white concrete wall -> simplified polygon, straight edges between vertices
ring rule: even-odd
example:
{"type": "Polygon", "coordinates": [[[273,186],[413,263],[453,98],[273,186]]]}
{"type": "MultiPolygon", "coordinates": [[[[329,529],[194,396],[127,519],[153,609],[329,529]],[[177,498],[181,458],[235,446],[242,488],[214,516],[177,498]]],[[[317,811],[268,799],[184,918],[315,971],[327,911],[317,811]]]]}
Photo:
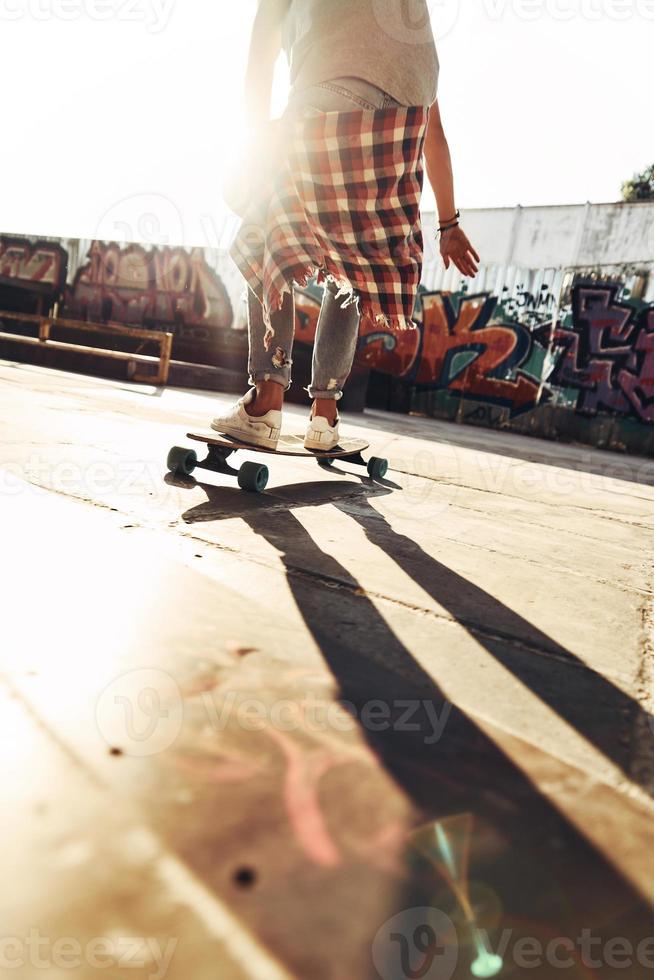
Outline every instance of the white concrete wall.
{"type": "MultiPolygon", "coordinates": [[[[464,228],[483,259],[477,278],[468,282],[469,292],[490,291],[500,296],[505,286],[511,295],[522,289],[537,295],[544,284],[557,298],[567,271],[594,272],[619,276],[629,285],[638,273],[648,276],[644,299],[654,303],[654,202],[631,204],[619,203],[521,208],[475,209],[464,211],[462,217],[464,228]]],[[[462,280],[456,268],[445,271],[438,251],[435,214],[423,214],[425,243],[425,261],[423,284],[430,289],[459,290],[462,280]]],[[[244,281],[227,254],[228,240],[239,224],[235,217],[223,235],[204,250],[208,264],[219,273],[229,293],[235,312],[243,308],[244,281]]],[[[68,278],[70,284],[77,269],[86,259],[91,240],[60,239],[70,256],[68,278]]]]}
{"type": "MultiPolygon", "coordinates": [[[[477,209],[463,212],[462,219],[465,230],[482,258],[479,276],[468,285],[470,291],[523,286],[533,292],[543,282],[562,284],[565,271],[574,270],[619,275],[630,281],[635,273],[649,275],[649,282],[645,298],[654,302],[654,202],[631,204],[619,202],[612,204],[596,204],[505,209],[477,209]]],[[[427,288],[453,290],[459,289],[461,278],[456,270],[445,271],[439,256],[435,233],[436,223],[434,214],[424,214],[426,256],[423,280],[427,288]]]]}

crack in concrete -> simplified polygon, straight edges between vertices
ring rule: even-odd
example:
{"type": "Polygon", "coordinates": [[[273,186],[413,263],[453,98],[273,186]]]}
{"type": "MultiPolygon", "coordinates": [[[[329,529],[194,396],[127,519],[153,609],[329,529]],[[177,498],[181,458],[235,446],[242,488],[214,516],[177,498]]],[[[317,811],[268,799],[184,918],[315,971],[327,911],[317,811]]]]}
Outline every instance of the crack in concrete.
{"type": "MultiPolygon", "coordinates": [[[[615,767],[608,770],[597,769],[590,772],[586,769],[580,769],[578,760],[566,753],[565,746],[561,746],[559,754],[555,754],[540,742],[529,738],[523,730],[514,728],[502,720],[488,715],[472,707],[466,707],[466,715],[471,719],[491,725],[495,728],[510,735],[513,739],[538,750],[543,755],[555,760],[563,766],[579,775],[585,780],[591,779],[593,784],[597,784],[616,792],[649,813],[654,814],[654,800],[649,792],[649,787],[645,788],[632,781],[615,767]]],[[[611,762],[603,754],[599,753],[604,760],[611,762]]]]}
{"type": "MultiPolygon", "coordinates": [[[[351,583],[344,579],[297,566],[287,565],[283,568],[276,563],[240,548],[231,547],[185,531],[181,528],[181,537],[233,555],[281,574],[291,574],[304,577],[330,588],[340,588],[356,596],[363,596],[404,608],[417,614],[428,616],[451,625],[462,625],[474,635],[506,643],[534,654],[564,663],[577,668],[593,670],[582,663],[575,662],[537,645],[527,643],[514,635],[486,630],[483,625],[471,620],[458,620],[448,615],[415,603],[372,590],[362,589],[358,583],[351,583]]],[[[69,500],[73,500],[130,518],[131,511],[122,511],[105,503],[39,484],[30,484],[69,500]]],[[[179,527],[178,523],[164,527],[160,523],[149,522],[140,524],[140,529],[155,531],[174,530],[179,527]]],[[[354,493],[347,495],[345,499],[355,500],[362,492],[357,489],[354,493]]],[[[288,510],[289,502],[285,501],[276,505],[277,509],[288,510]]],[[[640,594],[636,591],[618,587],[613,583],[606,583],[620,590],[640,594]]],[[[620,673],[605,674],[617,680],[622,679],[620,673]]],[[[306,502],[298,501],[296,507],[306,506],[306,502]]]]}
{"type": "Polygon", "coordinates": [[[636,691],[641,710],[634,721],[632,733],[633,754],[631,768],[634,780],[647,788],[654,796],[654,720],[654,645],[654,600],[650,598],[643,603],[641,612],[642,640],[640,646],[641,657],[639,669],[636,678],[636,691]]]}
{"type": "MultiPolygon", "coordinates": [[[[648,596],[654,596],[654,591],[640,588],[600,577],[591,577],[587,571],[579,571],[564,565],[557,565],[523,555],[519,555],[520,560],[541,569],[557,574],[563,573],[587,580],[591,580],[597,584],[610,587],[629,595],[648,596]]],[[[474,551],[480,551],[501,556],[510,560],[516,560],[516,554],[476,542],[472,543],[443,533],[441,539],[474,551]]],[[[533,526],[533,522],[529,522],[529,526],[533,526]]],[[[594,538],[590,540],[602,540],[594,538]]],[[[537,525],[545,528],[547,526],[537,525]]]]}
{"type": "MultiPolygon", "coordinates": [[[[537,527],[551,533],[564,534],[591,542],[605,544],[607,540],[603,537],[599,537],[583,532],[549,524],[544,524],[532,518],[524,519],[512,512],[511,521],[522,526],[537,527]]],[[[479,508],[457,502],[450,505],[465,513],[479,514],[488,519],[490,513],[479,508]]],[[[639,528],[654,532],[654,528],[647,525],[634,524],[630,522],[615,522],[630,528],[639,528]]],[[[492,516],[506,517],[500,513],[492,516]]]]}
{"type": "MultiPolygon", "coordinates": [[[[360,584],[303,567],[290,564],[279,565],[262,557],[191,534],[182,532],[182,536],[188,540],[231,554],[283,576],[291,575],[308,580],[311,584],[334,589],[339,589],[356,598],[366,598],[404,609],[412,613],[430,618],[453,627],[463,627],[473,636],[510,645],[511,647],[558,662],[574,668],[596,673],[595,669],[577,660],[556,653],[542,646],[528,642],[513,634],[497,630],[490,630],[474,620],[454,617],[442,612],[370,589],[361,588],[360,584]]],[[[619,683],[629,682],[629,678],[616,672],[603,672],[602,675],[619,683]]]]}
{"type": "MultiPolygon", "coordinates": [[[[482,493],[511,500],[517,500],[527,504],[536,504],[540,507],[559,510],[563,508],[574,511],[589,512],[603,520],[607,519],[612,522],[623,524],[624,526],[644,528],[648,530],[654,531],[654,525],[641,524],[631,521],[626,521],[608,511],[598,507],[587,507],[579,505],[560,503],[552,503],[545,499],[539,498],[534,501],[528,497],[499,490],[491,490],[483,487],[475,486],[464,483],[456,483],[436,477],[432,477],[427,474],[416,473],[392,467],[393,473],[399,473],[419,479],[423,479],[436,484],[474,493],[482,493]]],[[[647,517],[647,514],[638,514],[637,517],[647,517]]],[[[455,504],[463,509],[466,509],[465,505],[455,504]]]]}
{"type": "MultiPolygon", "coordinates": [[[[190,541],[201,543],[203,547],[229,554],[238,560],[254,563],[283,576],[291,575],[307,582],[313,587],[339,589],[355,598],[364,598],[404,609],[413,614],[421,615],[453,628],[462,627],[475,637],[504,644],[517,651],[593,673],[595,669],[580,662],[571,660],[543,647],[501,630],[489,629],[474,620],[458,619],[436,610],[373,590],[362,589],[358,583],[295,565],[283,566],[279,563],[219,542],[215,542],[186,531],[176,523],[174,527],[164,528],[158,523],[140,524],[142,529],[160,533],[166,530],[177,530],[181,537],[190,541]]],[[[639,676],[639,693],[643,711],[635,719],[633,737],[635,749],[629,776],[623,778],[603,776],[600,772],[594,773],[594,780],[612,789],[634,804],[651,809],[653,805],[649,793],[654,794],[654,732],[650,729],[646,712],[654,710],[652,679],[654,675],[654,603],[649,592],[642,607],[643,639],[642,643],[643,659],[639,676]]],[[[45,487],[46,491],[115,513],[122,513],[107,504],[79,497],[45,487]]],[[[85,760],[72,753],[67,745],[63,745],[74,762],[103,787],[105,782],[89,770],[85,760]]],[[[490,723],[530,744],[528,740],[496,718],[489,718],[490,723]]],[[[617,683],[630,682],[625,678],[611,671],[602,670],[602,676],[617,683]]],[[[572,769],[578,768],[564,754],[551,756],[572,769]]],[[[347,496],[354,502],[360,495],[359,489],[347,496]]],[[[280,503],[273,507],[288,510],[288,502],[280,503]]],[[[467,710],[468,716],[483,718],[482,714],[467,710]]],[[[32,707],[20,694],[28,710],[32,707]]],[[[43,725],[39,715],[34,718],[43,725]]],[[[47,725],[48,734],[55,737],[47,725]]]]}
{"type": "Polygon", "coordinates": [[[107,788],[107,782],[93,770],[85,758],[76,752],[73,748],[38,710],[23,690],[15,682],[5,669],[0,670],[0,682],[4,687],[9,696],[16,699],[38,729],[48,737],[65,756],[72,765],[81,772],[97,787],[103,789],[107,788]]]}

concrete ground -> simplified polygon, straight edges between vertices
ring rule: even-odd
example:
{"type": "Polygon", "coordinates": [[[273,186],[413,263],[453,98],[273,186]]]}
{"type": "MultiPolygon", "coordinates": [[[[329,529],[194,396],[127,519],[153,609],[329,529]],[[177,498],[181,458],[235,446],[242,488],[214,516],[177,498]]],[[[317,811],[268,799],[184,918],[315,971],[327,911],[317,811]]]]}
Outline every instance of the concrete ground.
{"type": "MultiPolygon", "coordinates": [[[[270,488],[259,497],[201,469],[186,480],[165,476],[166,451],[233,397],[133,386],[0,361],[0,509],[4,555],[1,662],[0,976],[110,978],[355,980],[491,976],[650,977],[654,970],[654,850],[651,845],[654,783],[653,614],[654,462],[377,411],[347,418],[346,433],[370,439],[372,453],[391,459],[389,477],[376,485],[345,463],[326,473],[309,460],[270,459],[270,488]]],[[[301,431],[302,411],[289,407],[285,427],[301,431]]]]}

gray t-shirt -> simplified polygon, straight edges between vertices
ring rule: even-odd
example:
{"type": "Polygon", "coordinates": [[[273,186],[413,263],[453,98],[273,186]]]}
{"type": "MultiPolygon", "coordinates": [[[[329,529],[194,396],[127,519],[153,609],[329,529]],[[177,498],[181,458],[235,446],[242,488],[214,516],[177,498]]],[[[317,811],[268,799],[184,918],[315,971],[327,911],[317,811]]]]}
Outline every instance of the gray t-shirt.
{"type": "Polygon", "coordinates": [[[294,92],[334,78],[358,77],[380,88],[404,105],[430,105],[436,100],[439,69],[437,53],[426,0],[292,0],[284,23],[283,42],[289,60],[292,85],[294,92]]]}

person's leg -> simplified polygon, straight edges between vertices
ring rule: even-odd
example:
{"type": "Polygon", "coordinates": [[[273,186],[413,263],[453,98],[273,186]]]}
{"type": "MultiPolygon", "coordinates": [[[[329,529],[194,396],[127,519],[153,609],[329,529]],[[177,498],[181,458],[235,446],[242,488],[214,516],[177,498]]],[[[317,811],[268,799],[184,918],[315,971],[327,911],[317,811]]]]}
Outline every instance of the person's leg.
{"type": "Polygon", "coordinates": [[[265,342],[266,331],[261,304],[253,292],[248,290],[249,379],[253,387],[227,411],[213,420],[212,428],[220,433],[250,444],[272,449],[276,448],[281,433],[283,396],[291,381],[292,348],[294,333],[294,296],[286,293],[282,308],[271,317],[274,334],[272,342],[267,349],[265,342]]]}
{"type": "Polygon", "coordinates": [[[281,410],[285,391],[290,387],[295,320],[294,298],[292,292],[285,294],[282,308],[271,316],[271,323],[275,334],[268,350],[265,345],[266,327],[264,322],[262,305],[252,290],[248,288],[249,382],[256,388],[256,397],[247,407],[248,414],[257,417],[265,414],[271,410],[281,410]]]}
{"type": "Polygon", "coordinates": [[[351,371],[356,351],[360,318],[357,304],[351,303],[343,309],[344,296],[336,298],[338,289],[332,282],[325,286],[314,345],[312,367],[312,379],[308,391],[313,400],[312,416],[322,416],[333,426],[337,418],[337,402],[342,398],[343,388],[351,371]]]}
{"type": "MultiPolygon", "coordinates": [[[[331,430],[338,419],[337,402],[342,396],[342,389],[351,371],[356,349],[360,319],[357,305],[352,304],[343,309],[344,296],[336,299],[337,287],[330,283],[325,289],[314,346],[312,380],[308,390],[313,400],[312,417],[324,417],[331,430]]],[[[365,80],[354,77],[341,77],[298,91],[292,91],[286,113],[305,118],[333,111],[348,111],[360,109],[377,110],[401,105],[391,95],[365,80]]],[[[320,425],[317,432],[308,436],[309,444],[337,439],[337,431],[320,433],[320,425]]]]}

